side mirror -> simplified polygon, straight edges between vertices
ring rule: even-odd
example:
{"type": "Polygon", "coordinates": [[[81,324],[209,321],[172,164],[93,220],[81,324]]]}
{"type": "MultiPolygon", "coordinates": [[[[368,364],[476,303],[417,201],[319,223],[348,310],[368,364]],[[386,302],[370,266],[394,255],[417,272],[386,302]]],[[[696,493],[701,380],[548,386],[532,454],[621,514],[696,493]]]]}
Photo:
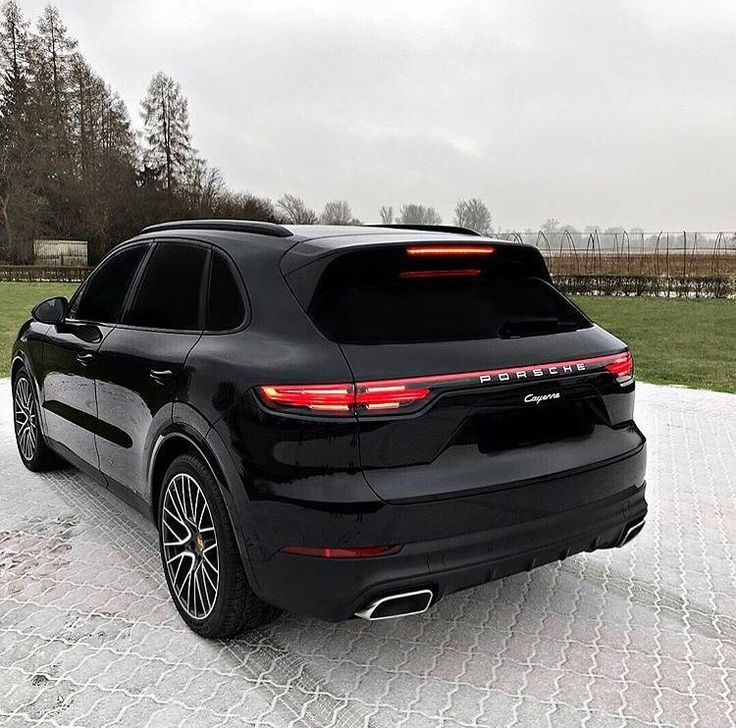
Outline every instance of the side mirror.
{"type": "Polygon", "coordinates": [[[59,324],[63,322],[67,316],[68,306],[68,300],[64,297],[53,297],[41,302],[34,307],[31,313],[33,319],[41,323],[48,324],[59,324]]]}

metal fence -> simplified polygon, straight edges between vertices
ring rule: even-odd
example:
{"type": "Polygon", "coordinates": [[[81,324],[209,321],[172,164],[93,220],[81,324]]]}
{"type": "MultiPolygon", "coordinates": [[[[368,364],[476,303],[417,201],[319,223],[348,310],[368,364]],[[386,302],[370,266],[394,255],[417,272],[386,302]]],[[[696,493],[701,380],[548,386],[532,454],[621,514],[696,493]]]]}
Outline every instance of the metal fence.
{"type": "Polygon", "coordinates": [[[534,245],[541,250],[557,283],[565,292],[614,295],[645,295],[685,297],[736,298],[736,234],[731,232],[666,232],[650,233],[638,231],[594,232],[584,233],[567,229],[551,231],[501,233],[498,237],[534,245]]]}
{"type": "Polygon", "coordinates": [[[0,264],[0,282],[81,282],[93,268],[78,266],[79,267],[32,265],[12,265],[0,264]]]}

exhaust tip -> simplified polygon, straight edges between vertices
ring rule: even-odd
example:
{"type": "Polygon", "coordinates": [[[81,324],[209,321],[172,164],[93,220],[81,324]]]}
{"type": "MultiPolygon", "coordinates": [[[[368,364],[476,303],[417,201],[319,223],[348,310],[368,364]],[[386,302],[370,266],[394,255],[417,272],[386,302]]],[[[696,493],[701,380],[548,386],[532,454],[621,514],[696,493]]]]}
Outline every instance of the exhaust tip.
{"type": "Polygon", "coordinates": [[[363,609],[355,612],[355,616],[370,621],[375,621],[402,617],[420,614],[428,610],[434,595],[430,589],[422,589],[415,591],[395,594],[376,600],[363,609]]]}
{"type": "Polygon", "coordinates": [[[633,523],[626,528],[618,544],[619,547],[623,546],[635,538],[642,530],[645,524],[645,520],[643,517],[642,519],[633,523]]]}

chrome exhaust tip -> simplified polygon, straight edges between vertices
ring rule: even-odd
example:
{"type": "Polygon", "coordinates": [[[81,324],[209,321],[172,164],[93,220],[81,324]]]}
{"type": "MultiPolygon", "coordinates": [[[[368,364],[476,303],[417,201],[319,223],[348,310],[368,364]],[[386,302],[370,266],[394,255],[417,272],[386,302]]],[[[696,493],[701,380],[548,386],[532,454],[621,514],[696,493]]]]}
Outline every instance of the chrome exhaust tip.
{"type": "Polygon", "coordinates": [[[644,518],[632,524],[625,530],[618,544],[619,547],[623,546],[635,538],[642,530],[645,524],[645,520],[644,518]]]}
{"type": "Polygon", "coordinates": [[[381,598],[371,603],[363,609],[355,612],[355,616],[368,621],[375,621],[421,614],[428,609],[434,596],[433,592],[428,588],[415,591],[396,594],[381,598]]]}

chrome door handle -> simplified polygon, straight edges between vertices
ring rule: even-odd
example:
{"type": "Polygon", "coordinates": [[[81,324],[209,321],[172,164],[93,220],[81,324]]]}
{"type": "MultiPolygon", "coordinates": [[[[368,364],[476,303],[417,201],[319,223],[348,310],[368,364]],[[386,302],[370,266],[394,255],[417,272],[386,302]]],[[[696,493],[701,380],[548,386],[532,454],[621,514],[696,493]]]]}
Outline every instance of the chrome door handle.
{"type": "Polygon", "coordinates": [[[86,353],[82,352],[77,354],[76,357],[77,361],[86,367],[94,357],[94,354],[90,353],[86,353]]]}
{"type": "Polygon", "coordinates": [[[149,374],[152,379],[158,383],[162,384],[169,378],[173,375],[173,371],[166,369],[168,370],[150,370],[149,374]]]}

